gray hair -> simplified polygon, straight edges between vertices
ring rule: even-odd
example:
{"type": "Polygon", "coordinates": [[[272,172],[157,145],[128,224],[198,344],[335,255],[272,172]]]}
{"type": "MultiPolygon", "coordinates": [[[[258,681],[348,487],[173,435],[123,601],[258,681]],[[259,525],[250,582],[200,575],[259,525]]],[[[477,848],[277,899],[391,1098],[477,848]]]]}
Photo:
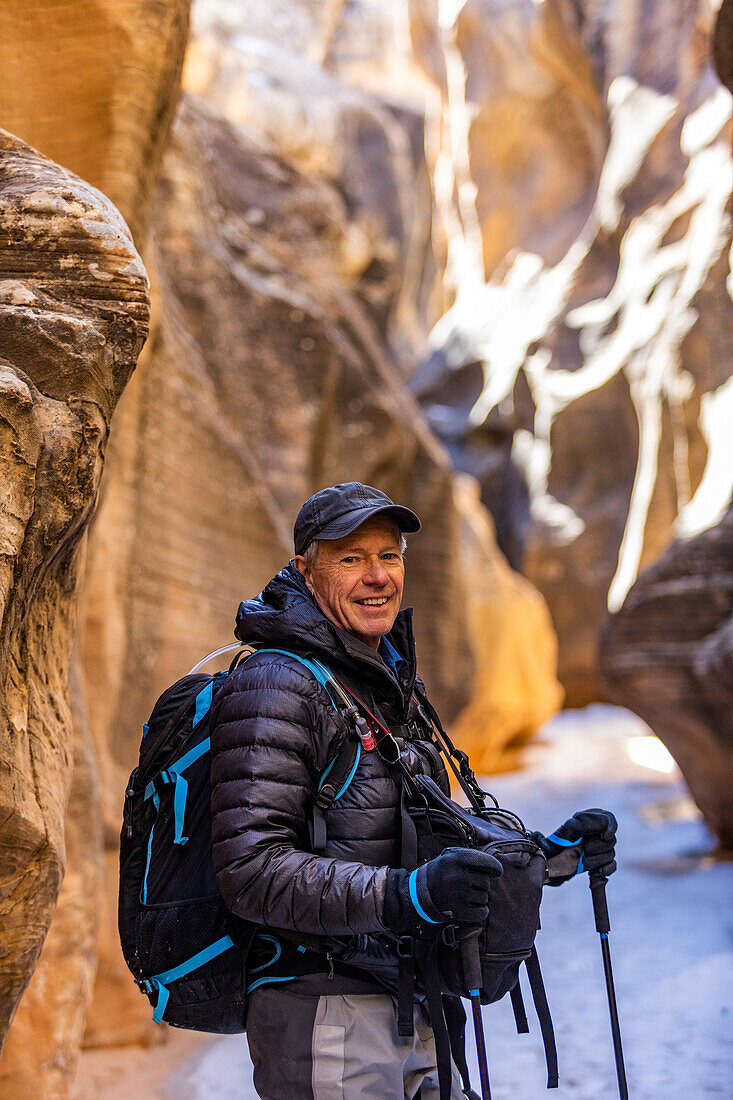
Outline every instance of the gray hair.
{"type": "MultiPolygon", "coordinates": [[[[317,558],[320,542],[325,540],[313,539],[308,545],[303,552],[302,556],[305,563],[311,566],[315,564],[317,558]]],[[[400,533],[400,552],[404,555],[407,548],[407,541],[404,534],[400,533]]]]}

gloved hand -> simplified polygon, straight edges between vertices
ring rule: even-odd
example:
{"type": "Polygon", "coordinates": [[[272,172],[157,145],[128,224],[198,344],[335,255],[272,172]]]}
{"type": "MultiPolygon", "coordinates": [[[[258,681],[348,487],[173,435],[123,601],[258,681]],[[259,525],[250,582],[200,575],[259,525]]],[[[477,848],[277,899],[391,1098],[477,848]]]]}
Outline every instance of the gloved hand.
{"type": "Polygon", "coordinates": [[[547,838],[538,832],[531,834],[546,856],[550,886],[557,886],[584,871],[600,871],[606,878],[616,870],[615,849],[617,821],[610,811],[595,808],[578,812],[547,838]]]}
{"type": "Polygon", "coordinates": [[[388,876],[382,923],[395,934],[404,934],[420,925],[427,926],[453,921],[457,923],[482,924],[488,918],[488,903],[491,880],[504,872],[499,860],[484,851],[462,848],[447,848],[437,857],[411,872],[401,869],[390,870],[388,876]]]}

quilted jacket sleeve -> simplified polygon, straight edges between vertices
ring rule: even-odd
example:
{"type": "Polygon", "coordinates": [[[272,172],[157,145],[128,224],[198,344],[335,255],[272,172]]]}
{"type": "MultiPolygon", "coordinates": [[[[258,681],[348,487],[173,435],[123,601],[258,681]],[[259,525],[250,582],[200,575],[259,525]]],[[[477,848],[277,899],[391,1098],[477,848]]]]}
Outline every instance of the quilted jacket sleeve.
{"type": "Polygon", "coordinates": [[[317,785],[337,733],[335,714],[325,689],[293,658],[265,654],[252,658],[227,680],[217,701],[211,738],[213,856],[218,886],[227,905],[238,917],[279,929],[331,936],[383,931],[382,914],[388,869],[310,854],[308,823],[317,785]]]}

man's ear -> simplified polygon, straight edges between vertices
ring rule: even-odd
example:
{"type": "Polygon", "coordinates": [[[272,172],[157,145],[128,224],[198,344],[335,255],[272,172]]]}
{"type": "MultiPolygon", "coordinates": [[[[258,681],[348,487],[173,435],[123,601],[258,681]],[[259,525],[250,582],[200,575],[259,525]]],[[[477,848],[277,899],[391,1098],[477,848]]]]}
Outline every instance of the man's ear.
{"type": "Polygon", "coordinates": [[[293,564],[297,570],[304,578],[306,585],[311,593],[314,594],[314,589],[312,581],[310,568],[302,555],[296,555],[293,560],[293,564]]]}
{"type": "Polygon", "coordinates": [[[303,556],[301,555],[295,555],[293,559],[293,563],[298,572],[302,574],[300,575],[306,576],[308,567],[303,556]]]}

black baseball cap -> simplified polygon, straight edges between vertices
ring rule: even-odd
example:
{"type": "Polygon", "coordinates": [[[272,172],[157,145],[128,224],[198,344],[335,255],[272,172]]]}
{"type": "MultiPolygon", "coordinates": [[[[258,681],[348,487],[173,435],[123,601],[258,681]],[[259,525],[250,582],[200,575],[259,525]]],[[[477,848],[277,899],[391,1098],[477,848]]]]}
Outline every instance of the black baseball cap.
{"type": "Polygon", "coordinates": [[[393,519],[401,532],[414,533],[420,530],[421,524],[416,514],[408,508],[397,505],[384,493],[373,487],[357,482],[348,482],[322,489],[307,500],[301,508],[294,525],[294,547],[296,556],[302,554],[314,539],[334,540],[348,535],[374,514],[384,514],[393,519]]]}

